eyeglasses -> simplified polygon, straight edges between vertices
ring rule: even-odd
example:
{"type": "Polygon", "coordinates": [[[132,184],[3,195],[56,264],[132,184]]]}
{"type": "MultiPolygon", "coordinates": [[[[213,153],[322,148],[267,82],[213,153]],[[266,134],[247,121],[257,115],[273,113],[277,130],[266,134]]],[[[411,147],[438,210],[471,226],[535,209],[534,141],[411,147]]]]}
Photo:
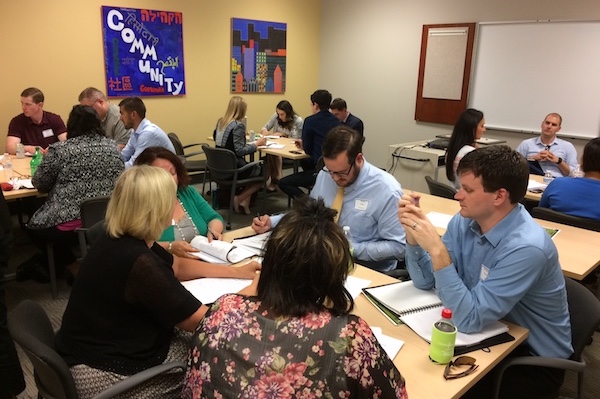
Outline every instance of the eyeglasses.
{"type": "Polygon", "coordinates": [[[352,169],[355,164],[355,160],[353,160],[349,168],[346,172],[335,172],[331,171],[325,166],[321,169],[325,172],[331,175],[331,176],[346,177],[350,174],[352,169]]]}
{"type": "Polygon", "coordinates": [[[475,358],[468,356],[459,356],[459,357],[447,364],[444,371],[444,378],[447,380],[460,378],[472,374],[479,366],[475,364],[476,360],[475,358]],[[453,369],[457,369],[464,366],[469,366],[468,369],[461,372],[453,373],[453,369]]]}

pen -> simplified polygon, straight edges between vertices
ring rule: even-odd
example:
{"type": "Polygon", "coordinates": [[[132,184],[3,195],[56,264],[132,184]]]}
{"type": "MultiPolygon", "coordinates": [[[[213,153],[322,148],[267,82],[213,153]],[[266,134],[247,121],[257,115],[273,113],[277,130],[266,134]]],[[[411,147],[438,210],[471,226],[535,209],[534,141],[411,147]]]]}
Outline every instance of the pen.
{"type": "Polygon", "coordinates": [[[215,232],[208,226],[207,227],[208,231],[210,232],[214,239],[218,240],[219,239],[215,232]]]}

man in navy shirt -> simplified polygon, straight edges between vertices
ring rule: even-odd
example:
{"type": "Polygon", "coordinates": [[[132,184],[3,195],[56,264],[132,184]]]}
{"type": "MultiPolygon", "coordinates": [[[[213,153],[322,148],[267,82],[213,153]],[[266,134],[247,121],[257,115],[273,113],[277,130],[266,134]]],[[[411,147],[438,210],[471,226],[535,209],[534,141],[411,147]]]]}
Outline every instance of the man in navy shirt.
{"type": "Polygon", "coordinates": [[[361,119],[347,111],[347,104],[345,100],[341,98],[337,98],[333,100],[330,106],[332,114],[343,124],[357,131],[364,137],[364,125],[361,119]]]}
{"type": "Polygon", "coordinates": [[[340,121],[328,110],[333,96],[326,90],[316,90],[311,96],[312,110],[313,114],[305,119],[302,131],[302,140],[296,140],[296,145],[304,150],[312,158],[301,160],[302,171],[288,176],[280,180],[278,184],[281,190],[289,196],[293,198],[307,194],[299,188],[302,187],[309,189],[315,184],[317,170],[315,171],[316,165],[321,157],[322,151],[321,147],[326,134],[333,128],[339,125],[340,121]]]}

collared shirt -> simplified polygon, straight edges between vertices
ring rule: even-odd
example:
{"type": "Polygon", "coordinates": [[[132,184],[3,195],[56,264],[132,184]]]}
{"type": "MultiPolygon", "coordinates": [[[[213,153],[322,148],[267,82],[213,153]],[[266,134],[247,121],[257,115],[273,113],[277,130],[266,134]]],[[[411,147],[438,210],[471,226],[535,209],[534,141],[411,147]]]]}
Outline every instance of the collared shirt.
{"type": "MultiPolygon", "coordinates": [[[[403,260],[405,251],[405,232],[397,217],[398,202],[403,194],[400,184],[393,176],[365,161],[355,182],[345,189],[343,204],[338,222],[340,226],[350,226],[353,243],[353,254],[359,264],[381,271],[394,270],[398,260],[403,260]]],[[[324,171],[320,171],[315,184],[310,194],[311,198],[323,198],[325,205],[331,207],[337,193],[338,187],[332,177],[324,171]]],[[[272,217],[272,225],[275,226],[282,216],[278,215],[272,217]]]]}
{"type": "Polygon", "coordinates": [[[34,123],[31,119],[23,114],[18,115],[11,120],[8,131],[8,136],[16,137],[21,139],[21,143],[25,145],[39,146],[41,148],[45,149],[51,144],[59,141],[58,136],[67,131],[65,124],[60,116],[51,112],[43,111],[42,121],[38,124],[34,123]]]}
{"type": "Polygon", "coordinates": [[[322,154],[322,143],[327,133],[333,128],[340,125],[340,121],[328,110],[322,110],[312,115],[307,117],[304,122],[302,130],[302,136],[303,148],[306,154],[310,155],[314,163],[316,164],[322,154]]]}
{"type": "Polygon", "coordinates": [[[502,319],[518,324],[529,329],[528,345],[535,355],[552,357],[567,358],[572,354],[570,321],[564,279],[559,262],[556,248],[547,232],[534,221],[522,205],[518,204],[513,210],[489,231],[483,235],[476,221],[458,215],[453,217],[442,239],[451,257],[452,264],[434,273],[429,254],[418,246],[407,245],[406,264],[415,286],[424,289],[435,287],[444,305],[453,311],[453,319],[459,330],[467,333],[480,331],[490,322],[502,319]]]}
{"type": "Polygon", "coordinates": [[[101,123],[101,127],[105,133],[105,136],[114,140],[119,144],[123,146],[127,144],[132,131],[132,129],[126,129],[123,123],[120,119],[120,114],[119,107],[111,103],[109,106],[107,114],[105,118],[101,123]]]}
{"type": "Polygon", "coordinates": [[[162,129],[145,118],[144,118],[138,127],[132,135],[126,145],[121,152],[121,156],[125,162],[125,168],[129,168],[134,164],[136,159],[145,148],[156,146],[165,148],[174,153],[176,152],[170,140],[167,135],[162,129]]]}
{"type": "MultiPolygon", "coordinates": [[[[570,167],[571,171],[578,167],[577,153],[575,147],[569,142],[555,137],[552,143],[548,145],[542,143],[540,135],[539,137],[532,138],[522,141],[516,149],[516,151],[522,154],[525,158],[529,159],[540,152],[547,149],[558,157],[562,158],[570,167]]],[[[558,165],[556,163],[548,161],[540,161],[539,163],[545,173],[549,171],[555,177],[562,177],[564,176],[558,165]]]]}

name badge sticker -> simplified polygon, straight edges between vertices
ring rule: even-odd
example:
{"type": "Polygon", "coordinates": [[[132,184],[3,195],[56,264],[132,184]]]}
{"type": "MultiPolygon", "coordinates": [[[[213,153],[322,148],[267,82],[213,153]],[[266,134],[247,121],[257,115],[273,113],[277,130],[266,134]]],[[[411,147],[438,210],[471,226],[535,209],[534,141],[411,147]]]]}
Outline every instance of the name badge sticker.
{"type": "Polygon", "coordinates": [[[481,266],[480,279],[481,281],[485,281],[487,279],[489,272],[489,268],[482,264],[481,266]]]}
{"type": "Polygon", "coordinates": [[[368,200],[358,199],[354,201],[356,202],[355,203],[354,207],[356,211],[357,210],[366,211],[368,207],[369,203],[369,201],[368,200]]]}
{"type": "Polygon", "coordinates": [[[51,129],[47,129],[42,131],[42,134],[44,138],[48,138],[54,136],[53,130],[51,129]]]}

